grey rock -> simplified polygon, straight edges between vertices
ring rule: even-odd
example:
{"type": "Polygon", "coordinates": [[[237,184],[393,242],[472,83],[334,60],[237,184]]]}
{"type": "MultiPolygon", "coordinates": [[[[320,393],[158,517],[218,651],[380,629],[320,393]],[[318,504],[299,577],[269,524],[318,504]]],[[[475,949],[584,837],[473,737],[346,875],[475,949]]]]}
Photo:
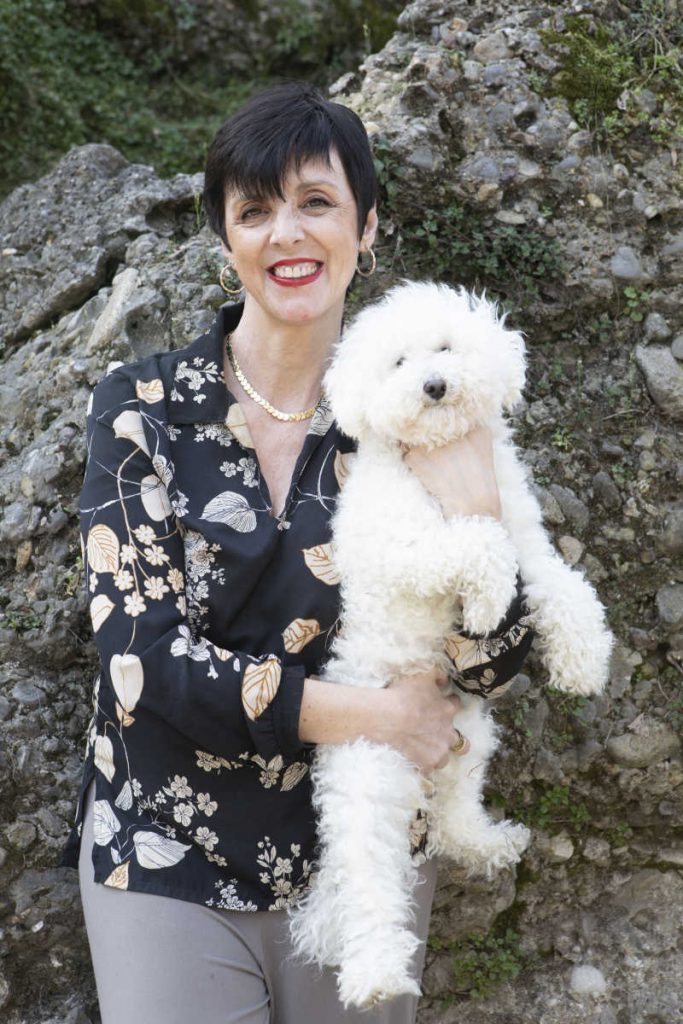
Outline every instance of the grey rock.
{"type": "Polygon", "coordinates": [[[587,506],[570,488],[556,484],[551,484],[549,489],[557,501],[563,513],[569,520],[579,531],[583,531],[587,528],[590,518],[590,514],[587,506]]]}
{"type": "Polygon", "coordinates": [[[609,738],[606,743],[606,748],[613,762],[629,768],[646,768],[663,760],[680,754],[681,740],[668,724],[643,717],[643,723],[637,732],[630,732],[609,738]]]}
{"type": "Polygon", "coordinates": [[[656,538],[656,546],[659,553],[672,556],[683,552],[683,505],[677,505],[670,508],[666,513],[662,528],[656,538]]]}
{"type": "Polygon", "coordinates": [[[676,420],[683,420],[683,366],[673,357],[670,347],[660,346],[645,346],[637,345],[635,351],[636,363],[643,372],[648,390],[653,400],[667,415],[676,420]]]}
{"type": "Polygon", "coordinates": [[[29,821],[17,821],[7,827],[6,832],[7,840],[11,845],[20,850],[24,850],[28,849],[37,837],[37,831],[35,826],[29,821]]]}
{"type": "Polygon", "coordinates": [[[619,491],[611,476],[605,470],[600,470],[594,476],[592,480],[593,491],[599,503],[605,507],[614,509],[620,507],[621,503],[621,496],[619,491]]]}
{"type": "Polygon", "coordinates": [[[655,341],[665,341],[669,339],[672,333],[671,328],[664,317],[660,313],[654,312],[650,312],[646,318],[644,323],[645,337],[648,342],[655,341]]]}
{"type": "Polygon", "coordinates": [[[659,621],[666,627],[672,627],[676,629],[683,625],[683,584],[666,584],[658,590],[656,596],[656,606],[659,621]]]}
{"type": "Polygon", "coordinates": [[[642,265],[639,257],[636,251],[630,246],[620,246],[616,251],[610,262],[610,268],[611,272],[615,278],[629,282],[638,281],[642,280],[644,276],[642,265]]]}
{"type": "Polygon", "coordinates": [[[572,969],[569,982],[569,987],[571,991],[579,995],[588,995],[599,996],[604,994],[607,989],[607,983],[603,974],[598,968],[592,965],[582,964],[580,965],[575,965],[572,969]]]}
{"type": "Polygon", "coordinates": [[[484,63],[489,63],[502,60],[508,58],[511,54],[505,34],[501,30],[481,38],[473,48],[473,55],[475,59],[484,63]]]}
{"type": "Polygon", "coordinates": [[[683,360],[683,334],[679,334],[674,339],[671,345],[671,351],[675,358],[679,360],[683,360]]]}

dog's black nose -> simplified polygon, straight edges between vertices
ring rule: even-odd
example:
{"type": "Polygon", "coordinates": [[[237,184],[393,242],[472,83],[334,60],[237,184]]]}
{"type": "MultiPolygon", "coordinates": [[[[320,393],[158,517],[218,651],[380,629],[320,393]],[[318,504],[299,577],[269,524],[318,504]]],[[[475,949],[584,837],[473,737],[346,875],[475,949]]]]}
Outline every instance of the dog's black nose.
{"type": "Polygon", "coordinates": [[[447,385],[443,378],[437,376],[433,376],[426,381],[423,387],[424,392],[432,399],[436,401],[440,400],[444,395],[446,391],[447,385]]]}

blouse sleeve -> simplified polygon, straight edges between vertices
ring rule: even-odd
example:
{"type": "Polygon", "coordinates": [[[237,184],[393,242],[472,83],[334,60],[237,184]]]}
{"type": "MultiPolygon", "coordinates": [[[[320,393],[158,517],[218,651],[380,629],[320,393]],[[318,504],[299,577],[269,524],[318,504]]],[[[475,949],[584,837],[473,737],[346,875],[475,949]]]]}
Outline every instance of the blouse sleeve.
{"type": "Polygon", "coordinates": [[[451,633],[447,639],[446,650],[453,669],[449,673],[453,682],[461,689],[489,699],[500,695],[520,670],[532,645],[534,635],[523,596],[523,584],[519,571],[517,577],[517,591],[502,621],[495,631],[485,634],[474,634],[462,629],[457,633],[451,633]]]}
{"type": "Polygon", "coordinates": [[[90,613],[101,664],[100,694],[106,689],[112,709],[123,722],[141,710],[163,720],[202,749],[230,759],[253,747],[267,760],[279,754],[289,759],[307,745],[299,741],[298,728],[305,673],[304,665],[284,666],[275,653],[254,655],[217,646],[204,637],[192,635],[186,611],[184,546],[162,477],[164,467],[150,453],[133,384],[123,372],[114,370],[95,387],[87,421],[87,460],[80,502],[80,517],[86,585],[89,591],[90,613]]]}

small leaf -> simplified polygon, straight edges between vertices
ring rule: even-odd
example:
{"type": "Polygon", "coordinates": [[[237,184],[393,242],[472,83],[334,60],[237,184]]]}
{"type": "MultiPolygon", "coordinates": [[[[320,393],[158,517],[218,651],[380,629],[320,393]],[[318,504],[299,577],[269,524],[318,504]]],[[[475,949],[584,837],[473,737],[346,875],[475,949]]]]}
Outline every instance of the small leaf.
{"type": "Polygon", "coordinates": [[[130,861],[126,861],[115,868],[105,881],[104,884],[108,886],[124,890],[128,889],[128,868],[130,861]]]}
{"type": "Polygon", "coordinates": [[[316,578],[329,585],[335,585],[340,582],[340,578],[332,559],[332,547],[331,543],[325,543],[314,547],[302,550],[306,564],[309,569],[316,578]]]}
{"type": "Polygon", "coordinates": [[[94,749],[94,761],[95,765],[105,776],[110,783],[115,775],[115,766],[113,760],[113,746],[111,740],[107,737],[103,735],[98,735],[95,740],[94,749]]]}
{"type": "Polygon", "coordinates": [[[95,800],[93,807],[93,825],[94,839],[97,844],[103,846],[109,844],[121,827],[120,823],[107,800],[95,800]]]}
{"type": "Polygon", "coordinates": [[[112,529],[104,524],[97,524],[89,531],[87,539],[87,558],[91,570],[97,573],[114,573],[118,571],[119,565],[119,555],[120,547],[118,538],[112,529]]]}
{"type": "Polygon", "coordinates": [[[233,401],[230,406],[225,422],[231,432],[234,436],[244,448],[253,449],[254,446],[244,414],[239,402],[233,401]]]}
{"type": "Polygon", "coordinates": [[[214,652],[219,660],[225,662],[232,657],[232,652],[224,648],[213,645],[214,652]]]}
{"type": "Polygon", "coordinates": [[[285,650],[289,653],[298,653],[314,639],[320,634],[320,623],[315,619],[305,619],[297,618],[290,623],[282,633],[285,650]]]}
{"type": "Polygon", "coordinates": [[[133,836],[136,857],[141,866],[150,869],[158,869],[172,866],[182,860],[186,851],[190,849],[192,844],[186,845],[153,832],[137,831],[133,836]]]}
{"type": "Polygon", "coordinates": [[[115,801],[115,806],[116,806],[123,810],[129,810],[133,804],[133,797],[132,788],[130,783],[127,779],[115,801]]]}
{"type": "Polygon", "coordinates": [[[150,454],[144,431],[142,418],[139,412],[132,410],[126,410],[118,415],[113,422],[114,433],[117,438],[122,437],[127,438],[149,456],[150,454]]]}
{"type": "Polygon", "coordinates": [[[202,513],[201,518],[213,522],[221,522],[233,528],[242,533],[250,532],[256,529],[256,516],[244,496],[236,492],[225,491],[215,497],[207,504],[202,513]]]}
{"type": "Polygon", "coordinates": [[[90,614],[94,632],[96,633],[109,616],[116,605],[104,594],[99,594],[90,602],[90,614]]]}
{"type": "Polygon", "coordinates": [[[140,486],[140,496],[146,513],[154,522],[159,522],[170,517],[173,512],[166,487],[155,473],[143,477],[140,486]]]}
{"type": "Polygon", "coordinates": [[[296,786],[306,774],[308,770],[308,765],[302,762],[296,762],[288,766],[284,774],[281,786],[281,791],[286,791],[290,790],[296,786]]]}
{"type": "Polygon", "coordinates": [[[248,717],[253,721],[260,716],[276,695],[281,679],[281,664],[277,658],[270,658],[260,663],[248,665],[244,673],[241,692],[242,702],[248,717]]]}
{"type": "Polygon", "coordinates": [[[116,654],[111,657],[109,667],[112,684],[119,702],[126,712],[132,712],[136,705],[142,693],[144,677],[144,671],[142,663],[139,657],[133,654],[120,655],[116,654]]]}

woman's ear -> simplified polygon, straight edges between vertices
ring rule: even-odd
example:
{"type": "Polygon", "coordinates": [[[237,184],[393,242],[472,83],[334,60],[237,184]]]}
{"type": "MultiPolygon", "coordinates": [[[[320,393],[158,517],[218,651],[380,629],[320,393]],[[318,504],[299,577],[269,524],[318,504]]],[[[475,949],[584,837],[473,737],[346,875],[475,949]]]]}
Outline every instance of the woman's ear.
{"type": "Polygon", "coordinates": [[[366,222],[360,242],[361,250],[370,248],[374,242],[378,226],[378,217],[375,204],[374,204],[367,214],[366,222]]]}

